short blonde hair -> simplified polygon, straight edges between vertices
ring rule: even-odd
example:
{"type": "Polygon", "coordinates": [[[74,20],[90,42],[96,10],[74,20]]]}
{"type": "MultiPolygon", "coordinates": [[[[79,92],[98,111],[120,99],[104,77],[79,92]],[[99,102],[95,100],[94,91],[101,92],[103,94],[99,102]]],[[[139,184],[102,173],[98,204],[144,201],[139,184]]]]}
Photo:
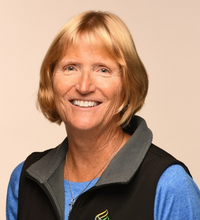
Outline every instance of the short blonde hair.
{"type": "Polygon", "coordinates": [[[51,121],[60,124],[62,121],[57,111],[54,100],[54,94],[52,84],[52,78],[54,70],[58,62],[64,55],[69,45],[73,43],[78,44],[79,40],[82,35],[86,36],[91,41],[97,41],[92,43],[98,44],[106,49],[109,54],[116,60],[120,66],[122,71],[122,77],[124,85],[124,91],[125,93],[123,101],[116,113],[120,113],[120,120],[118,124],[122,126],[126,126],[135,113],[140,110],[144,103],[148,89],[148,77],[145,68],[138,55],[131,35],[127,27],[121,19],[114,14],[109,12],[93,11],[89,11],[80,14],[74,17],[62,28],[53,41],[47,52],[42,64],[40,74],[40,80],[38,94],[38,104],[45,117],[51,121]]]}

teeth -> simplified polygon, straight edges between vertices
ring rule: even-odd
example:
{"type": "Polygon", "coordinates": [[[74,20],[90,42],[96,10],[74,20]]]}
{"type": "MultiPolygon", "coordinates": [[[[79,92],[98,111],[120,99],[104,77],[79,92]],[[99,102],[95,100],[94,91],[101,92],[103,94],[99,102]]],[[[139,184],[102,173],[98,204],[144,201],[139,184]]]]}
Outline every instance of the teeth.
{"type": "Polygon", "coordinates": [[[77,106],[84,107],[93,107],[98,105],[98,102],[90,101],[85,101],[73,100],[71,103],[77,106]]]}

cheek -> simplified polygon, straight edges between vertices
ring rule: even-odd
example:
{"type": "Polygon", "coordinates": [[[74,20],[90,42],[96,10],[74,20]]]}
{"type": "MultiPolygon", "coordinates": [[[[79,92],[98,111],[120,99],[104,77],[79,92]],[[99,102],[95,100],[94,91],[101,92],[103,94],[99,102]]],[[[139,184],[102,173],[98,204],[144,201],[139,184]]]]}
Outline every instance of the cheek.
{"type": "Polygon", "coordinates": [[[116,112],[121,105],[123,101],[124,97],[124,90],[122,86],[122,83],[120,82],[113,82],[112,85],[111,83],[107,89],[107,96],[108,94],[107,98],[109,99],[110,103],[110,110],[112,109],[113,112],[116,112]]]}
{"type": "Polygon", "coordinates": [[[124,89],[121,81],[115,84],[112,85],[115,85],[113,93],[113,96],[116,102],[121,104],[123,100],[124,96],[124,89]]]}
{"type": "Polygon", "coordinates": [[[124,100],[125,94],[125,90],[123,86],[122,87],[122,83],[120,83],[119,85],[118,83],[117,91],[116,89],[115,94],[113,98],[113,103],[114,101],[113,105],[115,106],[115,112],[119,109],[122,104],[124,100]]]}
{"type": "Polygon", "coordinates": [[[61,110],[64,106],[63,107],[64,102],[62,101],[64,96],[64,92],[62,88],[62,84],[58,83],[59,82],[54,82],[53,84],[54,96],[54,100],[56,108],[60,116],[61,116],[61,110]]]}
{"type": "Polygon", "coordinates": [[[55,96],[58,97],[62,95],[66,89],[66,86],[64,82],[66,82],[60,77],[54,77],[53,80],[53,88],[55,96]]]}

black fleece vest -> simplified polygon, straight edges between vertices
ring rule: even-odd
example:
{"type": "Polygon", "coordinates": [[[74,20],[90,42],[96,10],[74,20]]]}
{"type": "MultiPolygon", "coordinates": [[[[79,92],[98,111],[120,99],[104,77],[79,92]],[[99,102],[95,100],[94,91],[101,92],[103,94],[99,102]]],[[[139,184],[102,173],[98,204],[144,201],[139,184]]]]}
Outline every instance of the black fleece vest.
{"type": "MultiPolygon", "coordinates": [[[[187,173],[190,174],[186,166],[164,151],[152,144],[148,152],[135,175],[127,184],[112,184],[101,186],[95,186],[80,196],[77,200],[73,208],[69,218],[71,220],[93,220],[97,219],[114,220],[123,220],[121,219],[130,220],[154,220],[154,202],[157,184],[159,179],[162,174],[170,165],[177,164],[183,166],[187,173]],[[97,217],[99,213],[99,219],[97,217]]],[[[19,189],[18,214],[18,220],[56,220],[56,216],[55,211],[48,198],[44,190],[34,181],[26,177],[25,170],[32,164],[44,156],[47,152],[35,153],[29,156],[25,162],[21,175],[19,189]]]]}

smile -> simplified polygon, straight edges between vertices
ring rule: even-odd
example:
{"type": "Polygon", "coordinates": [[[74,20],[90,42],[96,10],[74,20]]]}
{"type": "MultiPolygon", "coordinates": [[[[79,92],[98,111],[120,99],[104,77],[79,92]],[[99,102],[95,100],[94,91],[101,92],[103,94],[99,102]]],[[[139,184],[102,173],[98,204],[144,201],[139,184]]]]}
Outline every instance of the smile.
{"type": "Polygon", "coordinates": [[[73,100],[71,101],[70,101],[73,105],[81,107],[86,107],[84,108],[90,107],[94,107],[100,104],[99,102],[91,101],[83,101],[77,100],[73,100]]]}

